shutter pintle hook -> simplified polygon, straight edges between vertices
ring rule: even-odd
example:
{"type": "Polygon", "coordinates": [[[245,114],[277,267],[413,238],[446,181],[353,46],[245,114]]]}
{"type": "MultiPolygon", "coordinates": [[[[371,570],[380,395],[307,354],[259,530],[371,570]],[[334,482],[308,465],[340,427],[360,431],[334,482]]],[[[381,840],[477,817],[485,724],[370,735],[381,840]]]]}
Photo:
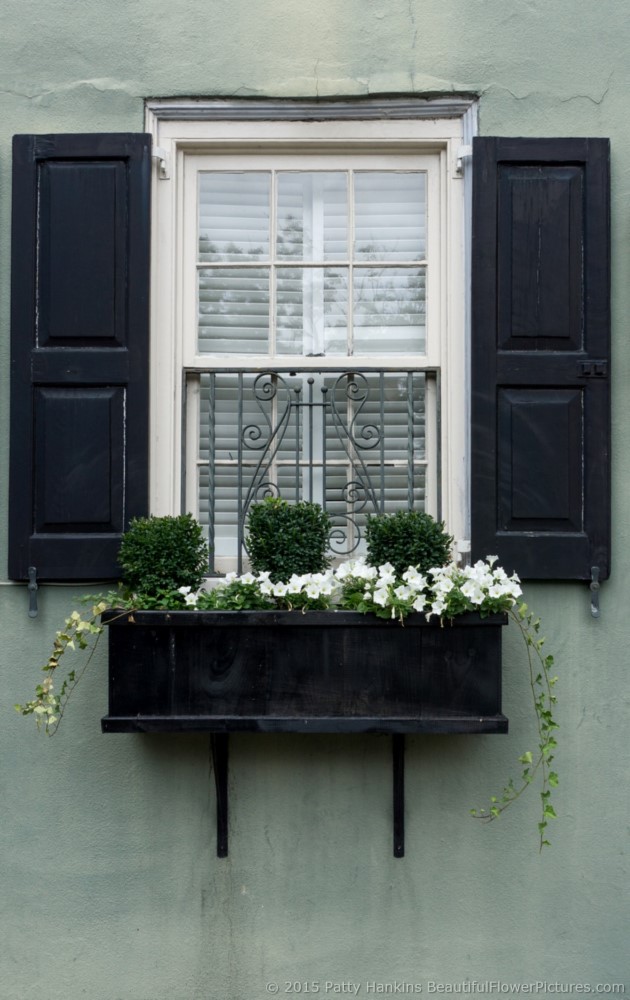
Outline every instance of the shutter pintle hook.
{"type": "Polygon", "coordinates": [[[591,581],[590,585],[591,597],[591,613],[594,618],[600,618],[599,593],[600,589],[599,574],[600,572],[599,567],[595,566],[591,568],[591,581]]]}
{"type": "Polygon", "coordinates": [[[34,618],[38,616],[37,593],[38,589],[37,578],[37,572],[36,567],[32,566],[28,568],[28,580],[29,580],[27,588],[29,595],[29,606],[28,615],[30,618],[34,618]]]}

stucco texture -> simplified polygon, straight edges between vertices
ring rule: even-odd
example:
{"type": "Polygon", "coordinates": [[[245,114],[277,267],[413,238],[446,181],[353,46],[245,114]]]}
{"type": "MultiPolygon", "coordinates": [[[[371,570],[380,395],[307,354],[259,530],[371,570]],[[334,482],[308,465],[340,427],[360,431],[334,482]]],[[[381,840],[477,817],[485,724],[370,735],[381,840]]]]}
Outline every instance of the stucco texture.
{"type": "Polygon", "coordinates": [[[287,997],[287,984],[317,983],[323,997],[359,985],[358,996],[378,995],[378,984],[451,985],[474,982],[541,983],[537,996],[553,995],[552,984],[630,984],[628,950],[628,656],[630,345],[626,330],[630,304],[630,133],[628,123],[630,21],[625,1],[520,0],[158,0],[1,0],[0,63],[0,577],[6,573],[9,344],[10,148],[13,132],[142,131],[145,98],[164,96],[315,97],[465,93],[479,96],[480,132],[504,135],[603,135],[612,137],[613,241],[613,576],[601,590],[602,618],[592,619],[585,585],[530,585],[526,598],[541,614],[559,672],[558,820],[551,827],[552,848],[537,854],[537,794],[530,794],[488,828],[470,818],[467,810],[501,787],[517,756],[534,741],[525,656],[511,630],[505,642],[504,709],[511,721],[508,737],[414,737],[407,740],[407,857],[392,858],[389,742],[379,737],[237,736],[231,742],[230,857],[220,860],[214,852],[214,789],[207,737],[103,736],[99,726],[106,707],[106,656],[99,649],[56,738],[48,740],[12,708],[30,695],[54,631],[74,600],[73,588],[41,588],[39,618],[29,620],[24,587],[0,585],[0,915],[0,999],[14,1000],[262,1000],[270,981],[287,997]]]}

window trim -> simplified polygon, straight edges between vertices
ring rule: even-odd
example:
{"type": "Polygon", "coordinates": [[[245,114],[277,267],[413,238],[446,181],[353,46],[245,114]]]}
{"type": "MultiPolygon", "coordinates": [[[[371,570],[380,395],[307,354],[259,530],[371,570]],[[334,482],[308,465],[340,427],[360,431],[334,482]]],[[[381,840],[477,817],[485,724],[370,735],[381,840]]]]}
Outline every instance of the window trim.
{"type": "Polygon", "coordinates": [[[444,275],[448,267],[448,289],[442,297],[445,313],[442,325],[447,329],[442,364],[462,392],[445,392],[442,400],[441,467],[443,506],[440,513],[459,542],[470,537],[469,471],[470,435],[470,220],[471,182],[468,158],[458,163],[462,146],[469,145],[476,130],[476,104],[472,99],[455,97],[432,100],[411,98],[320,102],[290,101],[170,100],[146,102],[146,128],[153,136],[155,165],[152,206],[151,391],[150,508],[155,514],[179,513],[184,497],[181,454],[185,419],[182,410],[184,359],[184,335],[173,337],[173,330],[182,330],[182,291],[185,282],[182,255],[185,167],[188,156],[222,150],[249,150],[261,144],[271,149],[351,150],[372,149],[377,142],[389,149],[439,153],[443,188],[441,200],[443,243],[441,270],[444,275]]]}

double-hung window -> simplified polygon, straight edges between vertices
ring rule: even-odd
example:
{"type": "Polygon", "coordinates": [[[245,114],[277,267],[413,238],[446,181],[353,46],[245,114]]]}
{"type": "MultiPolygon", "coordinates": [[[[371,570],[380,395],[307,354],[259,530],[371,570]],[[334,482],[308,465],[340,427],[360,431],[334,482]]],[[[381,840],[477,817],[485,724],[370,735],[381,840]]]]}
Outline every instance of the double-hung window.
{"type": "Polygon", "coordinates": [[[319,502],[332,515],[331,554],[342,557],[364,551],[366,516],[415,508],[445,519],[459,539],[466,533],[466,347],[464,295],[464,184],[455,167],[462,140],[462,118],[439,121],[359,120],[152,122],[168,176],[154,185],[154,253],[152,471],[152,509],[161,512],[190,509],[207,529],[216,572],[242,567],[246,558],[246,517],[251,504],[269,495],[319,502]]]}

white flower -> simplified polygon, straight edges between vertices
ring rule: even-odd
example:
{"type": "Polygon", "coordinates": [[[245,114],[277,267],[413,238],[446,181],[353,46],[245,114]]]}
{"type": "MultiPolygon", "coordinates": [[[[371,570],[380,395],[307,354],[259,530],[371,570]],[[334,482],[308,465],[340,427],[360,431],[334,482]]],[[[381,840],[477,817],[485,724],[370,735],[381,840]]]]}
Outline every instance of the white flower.
{"type": "MultiPolygon", "coordinates": [[[[258,574],[257,581],[261,583],[269,580],[270,575],[270,571],[262,571],[258,574]]],[[[232,574],[227,574],[230,575],[232,574]]]]}
{"type": "Polygon", "coordinates": [[[408,585],[416,590],[422,590],[426,588],[427,584],[426,578],[413,567],[409,567],[409,569],[404,573],[402,578],[408,585]]]}
{"type": "Polygon", "coordinates": [[[383,607],[385,607],[389,601],[389,592],[387,587],[379,587],[374,591],[373,598],[374,602],[378,604],[383,607]]]}
{"type": "Polygon", "coordinates": [[[239,578],[237,572],[228,572],[225,576],[223,583],[227,585],[232,583],[239,578]]]}
{"type": "Polygon", "coordinates": [[[252,573],[248,572],[240,577],[240,584],[250,585],[256,582],[256,577],[252,573]]]}
{"type": "Polygon", "coordinates": [[[187,606],[196,606],[198,594],[194,593],[189,593],[185,595],[185,602],[187,606]]]}
{"type": "Polygon", "coordinates": [[[282,597],[286,595],[289,586],[285,583],[279,582],[272,585],[272,592],[275,597],[282,597]]]}
{"type": "Polygon", "coordinates": [[[425,614],[428,621],[432,615],[441,616],[446,608],[446,604],[440,600],[435,600],[431,605],[431,610],[425,614]]]}
{"type": "Polygon", "coordinates": [[[274,591],[274,585],[268,579],[260,584],[259,589],[261,594],[265,596],[273,595],[274,591]]]}
{"type": "Polygon", "coordinates": [[[480,586],[473,580],[468,580],[461,588],[462,594],[473,604],[481,604],[484,599],[484,593],[480,586]]]}
{"type": "Polygon", "coordinates": [[[425,596],[421,594],[417,597],[412,606],[415,611],[421,611],[424,609],[426,601],[425,596]]]}
{"type": "Polygon", "coordinates": [[[305,591],[306,594],[309,598],[316,599],[320,596],[321,592],[321,588],[319,583],[312,581],[306,586],[305,591]]]}
{"type": "Polygon", "coordinates": [[[406,600],[412,595],[412,591],[410,587],[403,585],[399,585],[394,591],[395,596],[400,600],[406,600]]]}
{"type": "Polygon", "coordinates": [[[179,593],[185,596],[189,594],[190,594],[192,588],[189,586],[181,586],[177,589],[179,593]]]}

